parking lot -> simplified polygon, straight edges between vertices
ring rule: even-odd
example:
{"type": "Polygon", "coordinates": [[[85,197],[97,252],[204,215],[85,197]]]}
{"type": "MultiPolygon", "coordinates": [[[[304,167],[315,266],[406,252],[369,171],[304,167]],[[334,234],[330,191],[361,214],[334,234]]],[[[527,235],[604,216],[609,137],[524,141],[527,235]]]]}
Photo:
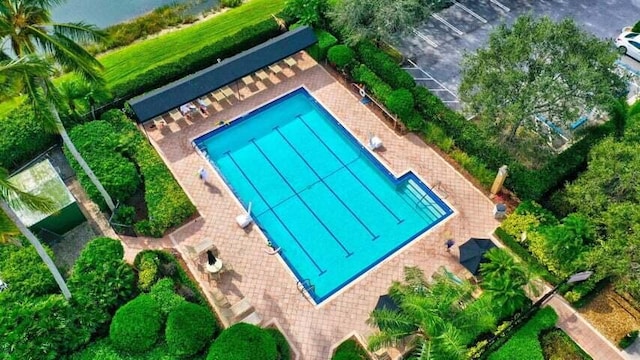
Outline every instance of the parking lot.
{"type": "MultiPolygon", "coordinates": [[[[414,77],[419,84],[430,89],[451,107],[459,110],[460,106],[457,94],[460,81],[460,63],[465,52],[472,52],[485,44],[492,29],[503,22],[510,23],[520,15],[530,12],[536,15],[546,15],[557,20],[567,17],[571,17],[586,30],[603,39],[611,39],[618,35],[621,29],[640,20],[640,0],[582,0],[578,1],[562,0],[460,0],[454,2],[452,6],[432,16],[419,26],[411,29],[410,33],[399,40],[396,45],[408,60],[404,66],[414,77]]],[[[640,63],[624,57],[621,62],[640,72],[640,63]]]]}

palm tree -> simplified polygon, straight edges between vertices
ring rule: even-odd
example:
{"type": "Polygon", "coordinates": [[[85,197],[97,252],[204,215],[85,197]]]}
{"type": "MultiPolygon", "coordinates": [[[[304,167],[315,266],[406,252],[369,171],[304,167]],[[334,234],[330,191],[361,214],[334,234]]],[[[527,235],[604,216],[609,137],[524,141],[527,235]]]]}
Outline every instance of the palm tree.
{"type": "Polygon", "coordinates": [[[478,324],[478,320],[485,313],[486,307],[478,306],[472,308],[467,306],[471,301],[472,286],[466,282],[459,284],[444,275],[434,275],[433,281],[428,282],[420,269],[408,266],[405,270],[405,278],[403,283],[395,282],[391,287],[389,294],[399,306],[399,310],[374,310],[367,321],[370,325],[379,327],[380,331],[369,338],[369,349],[376,350],[383,347],[405,343],[410,347],[414,348],[414,356],[419,360],[444,359],[464,359],[467,351],[464,341],[464,331],[478,324]]]}
{"type": "Polygon", "coordinates": [[[71,298],[71,294],[62,276],[51,258],[47,253],[38,239],[22,222],[13,209],[27,209],[37,211],[50,211],[52,208],[52,203],[50,199],[37,196],[24,192],[8,181],[8,172],[4,169],[0,168],[0,207],[7,216],[35,249],[52,274],[56,282],[67,300],[71,298]]]}
{"type": "MultiPolygon", "coordinates": [[[[89,53],[80,46],[80,44],[101,39],[104,35],[93,26],[82,23],[55,23],[51,21],[50,9],[64,0],[0,0],[0,38],[8,40],[14,56],[18,58],[28,55],[38,55],[49,58],[64,69],[78,74],[85,81],[99,84],[104,82],[101,76],[102,65],[89,53]]],[[[45,76],[24,72],[24,89],[37,117],[45,123],[45,128],[58,132],[61,136],[66,147],[101,194],[110,210],[114,211],[115,207],[113,200],[73,144],[59,116],[56,105],[60,103],[60,95],[51,82],[52,72],[45,76]]],[[[11,57],[6,52],[3,57],[11,57]]]]}
{"type": "Polygon", "coordinates": [[[491,298],[496,309],[502,309],[502,315],[511,314],[525,305],[528,300],[527,294],[525,290],[530,283],[531,277],[522,265],[516,262],[514,258],[505,250],[498,248],[494,248],[485,253],[485,258],[490,261],[480,264],[480,272],[482,276],[482,287],[491,298]]]}

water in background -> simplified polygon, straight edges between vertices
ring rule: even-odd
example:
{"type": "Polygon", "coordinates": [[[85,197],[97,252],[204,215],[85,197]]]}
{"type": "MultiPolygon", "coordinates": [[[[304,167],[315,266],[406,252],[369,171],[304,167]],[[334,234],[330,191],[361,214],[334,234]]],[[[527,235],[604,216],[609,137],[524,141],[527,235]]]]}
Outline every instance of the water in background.
{"type": "MultiPolygon", "coordinates": [[[[122,22],[126,21],[149,12],[158,7],[174,3],[178,3],[195,2],[192,0],[66,0],[66,2],[52,10],[53,20],[57,22],[77,22],[81,21],[86,23],[95,25],[102,28],[122,22]]],[[[198,13],[212,7],[220,1],[217,0],[206,0],[197,2],[189,11],[191,13],[198,13]]]]}

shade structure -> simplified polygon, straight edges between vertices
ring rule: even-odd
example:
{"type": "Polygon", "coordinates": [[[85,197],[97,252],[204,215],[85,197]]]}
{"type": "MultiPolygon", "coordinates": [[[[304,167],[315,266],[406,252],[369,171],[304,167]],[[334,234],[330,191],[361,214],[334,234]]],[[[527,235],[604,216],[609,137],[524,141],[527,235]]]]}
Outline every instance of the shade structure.
{"type": "Polygon", "coordinates": [[[460,255],[460,264],[462,265],[474,275],[478,273],[480,265],[484,260],[484,254],[490,249],[497,246],[489,239],[470,238],[470,239],[459,247],[460,255]]]}
{"type": "Polygon", "coordinates": [[[385,310],[396,311],[400,309],[397,303],[393,300],[389,294],[385,294],[380,296],[376,305],[374,309],[377,310],[385,310]]]}

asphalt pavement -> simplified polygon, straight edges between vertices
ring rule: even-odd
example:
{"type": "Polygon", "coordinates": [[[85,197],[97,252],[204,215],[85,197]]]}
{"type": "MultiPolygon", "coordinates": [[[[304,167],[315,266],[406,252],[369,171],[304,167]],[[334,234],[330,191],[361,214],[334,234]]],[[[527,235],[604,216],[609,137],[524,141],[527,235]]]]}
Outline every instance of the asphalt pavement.
{"type": "MultiPolygon", "coordinates": [[[[409,34],[398,40],[396,46],[409,60],[404,67],[411,73],[419,84],[428,88],[438,95],[452,108],[460,108],[457,96],[460,79],[460,63],[465,52],[472,52],[485,45],[492,29],[502,23],[512,23],[518,16],[529,12],[538,16],[546,15],[556,20],[571,17],[586,30],[603,39],[612,39],[617,36],[623,27],[632,25],[640,19],[640,0],[461,0],[454,1],[454,5],[432,16],[426,21],[411,30],[409,34]]],[[[640,63],[624,56],[621,61],[633,70],[640,72],[640,63]]]]}

